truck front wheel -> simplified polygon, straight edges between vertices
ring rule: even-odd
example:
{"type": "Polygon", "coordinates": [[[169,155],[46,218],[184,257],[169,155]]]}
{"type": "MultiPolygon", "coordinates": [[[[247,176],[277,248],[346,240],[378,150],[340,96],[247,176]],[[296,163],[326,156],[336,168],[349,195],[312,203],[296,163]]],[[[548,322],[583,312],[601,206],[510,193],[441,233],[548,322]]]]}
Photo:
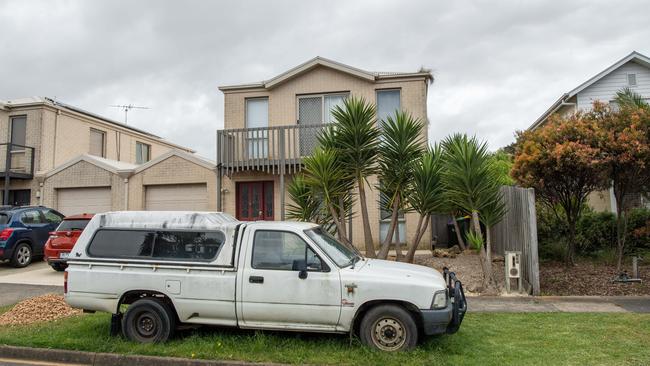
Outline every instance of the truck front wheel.
{"type": "Polygon", "coordinates": [[[360,327],[360,337],[363,343],[371,347],[390,352],[408,350],[416,346],[418,339],[418,332],[416,323],[410,313],[398,305],[379,305],[369,310],[363,318],[360,327]]]}
{"type": "Polygon", "coordinates": [[[124,336],[129,340],[143,343],[155,343],[164,342],[169,339],[172,334],[175,327],[175,318],[169,306],[163,302],[156,299],[149,298],[145,298],[136,301],[130,305],[122,319],[122,331],[124,336]]]}

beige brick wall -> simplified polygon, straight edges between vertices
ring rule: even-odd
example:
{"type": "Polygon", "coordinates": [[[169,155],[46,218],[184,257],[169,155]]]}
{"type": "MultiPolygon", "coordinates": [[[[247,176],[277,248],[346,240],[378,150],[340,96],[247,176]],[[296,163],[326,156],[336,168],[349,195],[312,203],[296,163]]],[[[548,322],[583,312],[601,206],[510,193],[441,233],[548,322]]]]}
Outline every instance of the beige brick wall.
{"type": "Polygon", "coordinates": [[[319,93],[350,92],[351,95],[365,98],[369,102],[376,103],[376,90],[383,89],[401,89],[401,107],[423,121],[427,121],[426,106],[426,98],[427,88],[424,79],[416,80],[404,80],[372,82],[328,68],[320,66],[304,74],[296,77],[270,90],[261,89],[248,91],[225,92],[224,97],[224,128],[245,128],[245,102],[247,98],[264,97],[269,97],[269,126],[292,125],[297,123],[297,110],[296,101],[298,95],[319,93]]]}
{"type": "Polygon", "coordinates": [[[216,175],[215,171],[176,156],[172,156],[140,172],[135,174],[129,178],[129,210],[143,210],[145,207],[145,190],[147,185],[180,184],[204,183],[207,185],[208,199],[208,210],[216,210],[216,175]]]}
{"type": "Polygon", "coordinates": [[[46,206],[55,208],[58,207],[57,196],[57,189],[64,188],[103,187],[111,187],[111,194],[112,210],[122,210],[124,199],[124,186],[123,181],[118,175],[96,166],[85,161],[81,161],[47,178],[43,183],[42,196],[42,204],[46,206]]]}
{"type": "MultiPolygon", "coordinates": [[[[426,99],[427,95],[427,87],[425,79],[407,79],[373,82],[325,67],[319,66],[270,90],[258,89],[253,90],[224,92],[224,128],[245,128],[245,103],[248,98],[269,97],[269,126],[294,125],[297,119],[297,96],[305,94],[348,92],[353,96],[364,97],[368,102],[376,103],[376,91],[382,89],[399,89],[401,94],[401,109],[424,121],[427,125],[423,131],[423,137],[426,142],[428,127],[426,99]]],[[[255,172],[233,174],[232,178],[224,177],[223,186],[228,192],[223,195],[223,208],[225,212],[235,215],[235,183],[239,181],[249,181],[270,180],[274,181],[274,197],[275,219],[280,220],[280,189],[278,176],[255,172]]],[[[369,218],[375,244],[379,246],[379,228],[380,224],[379,193],[374,187],[377,183],[376,177],[370,177],[371,187],[366,189],[369,218]]],[[[364,244],[362,221],[359,213],[360,208],[357,201],[356,214],[353,220],[353,242],[361,248],[364,244]]],[[[407,240],[412,241],[417,227],[418,215],[412,213],[405,216],[407,240]]],[[[430,248],[431,230],[428,229],[421,243],[421,248],[430,248]]],[[[292,178],[287,175],[286,184],[292,178]]]]}
{"type": "Polygon", "coordinates": [[[609,190],[601,190],[603,191],[598,191],[590,193],[587,198],[587,203],[594,211],[601,212],[612,212],[612,204],[611,195],[609,190]]]}

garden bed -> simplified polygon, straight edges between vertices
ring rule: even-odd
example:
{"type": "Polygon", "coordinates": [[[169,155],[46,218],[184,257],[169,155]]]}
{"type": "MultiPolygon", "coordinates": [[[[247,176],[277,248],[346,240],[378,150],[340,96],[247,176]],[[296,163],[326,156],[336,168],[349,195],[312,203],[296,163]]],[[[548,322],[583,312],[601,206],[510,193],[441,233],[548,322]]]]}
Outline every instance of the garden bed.
{"type": "MultiPolygon", "coordinates": [[[[466,251],[459,254],[454,258],[433,257],[432,255],[415,255],[415,263],[421,265],[431,267],[441,272],[444,267],[448,267],[452,271],[454,271],[463,284],[465,291],[468,295],[479,295],[477,289],[480,288],[482,280],[482,272],[479,255],[472,251],[466,251]]],[[[499,287],[500,293],[504,287],[505,282],[504,261],[497,261],[492,263],[493,271],[499,287]]]]}
{"type": "Polygon", "coordinates": [[[569,296],[623,296],[650,295],[650,265],[639,266],[642,283],[612,283],[612,279],[617,276],[616,267],[607,263],[585,260],[581,260],[573,267],[568,267],[560,262],[544,262],[540,264],[540,283],[542,295],[569,296]]]}

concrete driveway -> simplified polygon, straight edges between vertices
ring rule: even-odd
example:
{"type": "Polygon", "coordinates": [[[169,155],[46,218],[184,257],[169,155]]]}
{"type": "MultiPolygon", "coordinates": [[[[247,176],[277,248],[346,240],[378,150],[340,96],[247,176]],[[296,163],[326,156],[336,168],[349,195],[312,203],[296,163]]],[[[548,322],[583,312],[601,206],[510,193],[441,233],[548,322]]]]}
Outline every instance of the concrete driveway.
{"type": "Polygon", "coordinates": [[[63,272],[56,272],[48,265],[43,261],[37,261],[24,268],[17,269],[12,267],[7,263],[0,263],[0,283],[24,284],[35,285],[63,286],[63,272]]]}
{"type": "Polygon", "coordinates": [[[31,264],[25,268],[17,269],[10,266],[6,263],[0,263],[0,306],[5,306],[14,304],[25,299],[51,293],[63,294],[63,272],[56,272],[44,262],[40,261],[31,264]]]}

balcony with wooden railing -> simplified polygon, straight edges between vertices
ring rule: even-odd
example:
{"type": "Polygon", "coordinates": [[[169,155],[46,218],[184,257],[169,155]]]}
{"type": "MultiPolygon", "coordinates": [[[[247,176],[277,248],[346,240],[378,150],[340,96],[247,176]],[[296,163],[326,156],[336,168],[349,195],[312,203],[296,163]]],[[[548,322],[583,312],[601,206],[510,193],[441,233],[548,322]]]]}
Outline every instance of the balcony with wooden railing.
{"type": "Polygon", "coordinates": [[[5,178],[24,179],[32,179],[34,175],[34,148],[32,147],[8,143],[0,143],[0,176],[5,178]]]}
{"type": "Polygon", "coordinates": [[[328,124],[320,124],[306,125],[294,125],[254,128],[226,129],[217,131],[217,164],[227,176],[237,172],[252,171],[260,171],[272,174],[294,173],[302,169],[302,159],[312,154],[318,143],[317,137],[320,132],[328,124]]]}

